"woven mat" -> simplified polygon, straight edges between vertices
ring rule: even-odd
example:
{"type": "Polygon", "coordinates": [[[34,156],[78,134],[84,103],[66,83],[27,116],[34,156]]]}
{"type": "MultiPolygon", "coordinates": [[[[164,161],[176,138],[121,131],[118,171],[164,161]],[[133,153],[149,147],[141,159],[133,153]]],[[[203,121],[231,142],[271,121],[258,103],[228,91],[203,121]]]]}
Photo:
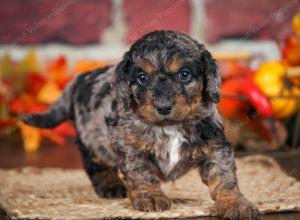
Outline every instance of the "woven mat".
{"type": "MultiPolygon", "coordinates": [[[[101,199],[96,196],[84,171],[80,170],[65,170],[53,168],[42,169],[32,168],[26,168],[11,170],[0,170],[0,206],[7,214],[10,218],[27,218],[32,219],[36,218],[59,219],[80,219],[123,218],[154,218],[191,217],[215,215],[212,201],[209,196],[207,187],[202,184],[196,170],[192,171],[177,181],[163,185],[163,191],[173,200],[172,210],[158,213],[146,213],[137,211],[132,209],[128,199],[110,200],[101,199]]],[[[254,202],[262,213],[278,212],[285,211],[300,211],[300,183],[293,178],[286,175],[280,168],[275,161],[267,157],[261,156],[252,156],[241,159],[237,159],[237,172],[239,183],[241,190],[250,201],[254,202]]]]}

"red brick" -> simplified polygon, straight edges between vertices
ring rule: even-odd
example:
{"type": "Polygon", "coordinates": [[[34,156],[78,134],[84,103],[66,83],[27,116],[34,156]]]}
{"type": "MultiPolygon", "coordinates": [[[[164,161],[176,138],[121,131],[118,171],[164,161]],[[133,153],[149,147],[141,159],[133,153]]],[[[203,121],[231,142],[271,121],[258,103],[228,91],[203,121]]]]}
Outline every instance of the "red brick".
{"type": "Polygon", "coordinates": [[[206,39],[210,42],[215,42],[223,38],[228,38],[232,37],[240,39],[281,39],[290,32],[290,21],[293,15],[299,8],[299,1],[297,0],[254,0],[251,1],[247,0],[208,0],[205,7],[207,18],[207,22],[205,28],[206,39]],[[281,15],[275,16],[281,12],[281,15]]]}
{"type": "Polygon", "coordinates": [[[77,44],[81,44],[99,42],[100,34],[107,28],[110,23],[111,0],[86,0],[82,1],[76,0],[38,0],[40,1],[32,0],[23,1],[15,0],[0,0],[0,43],[9,44],[30,44],[50,42],[63,42],[77,44]]]}
{"type": "Polygon", "coordinates": [[[126,22],[128,25],[128,31],[126,39],[127,41],[132,42],[144,34],[148,32],[153,30],[164,29],[177,30],[182,31],[188,33],[190,30],[190,10],[189,5],[187,0],[162,0],[158,1],[144,0],[124,0],[124,6],[126,22]]]}

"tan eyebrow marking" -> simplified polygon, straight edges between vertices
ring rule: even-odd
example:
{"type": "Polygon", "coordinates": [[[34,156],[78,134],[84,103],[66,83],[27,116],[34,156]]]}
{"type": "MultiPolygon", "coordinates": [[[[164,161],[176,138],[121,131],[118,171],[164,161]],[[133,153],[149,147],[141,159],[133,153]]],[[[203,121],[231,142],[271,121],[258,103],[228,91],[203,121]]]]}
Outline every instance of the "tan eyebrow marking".
{"type": "Polygon", "coordinates": [[[173,73],[175,73],[181,68],[183,64],[183,60],[179,58],[174,58],[169,65],[169,70],[173,73]]]}
{"type": "Polygon", "coordinates": [[[149,74],[153,72],[155,70],[155,66],[148,60],[143,58],[137,58],[135,62],[142,70],[149,74]]]}

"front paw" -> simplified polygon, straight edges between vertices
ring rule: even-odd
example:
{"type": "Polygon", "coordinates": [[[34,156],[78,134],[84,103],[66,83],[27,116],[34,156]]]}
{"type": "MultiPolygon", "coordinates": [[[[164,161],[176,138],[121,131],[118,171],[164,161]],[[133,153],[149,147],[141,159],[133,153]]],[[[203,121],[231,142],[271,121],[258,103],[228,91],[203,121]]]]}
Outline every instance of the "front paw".
{"type": "Polygon", "coordinates": [[[171,201],[161,192],[140,192],[142,193],[137,193],[131,200],[132,204],[134,208],[140,211],[150,212],[151,211],[162,211],[167,210],[171,208],[171,201]]]}
{"type": "Polygon", "coordinates": [[[226,193],[221,193],[217,195],[216,202],[216,206],[217,214],[225,219],[236,220],[254,220],[259,218],[259,213],[258,209],[241,194],[239,193],[232,192],[228,192],[226,193]]]}

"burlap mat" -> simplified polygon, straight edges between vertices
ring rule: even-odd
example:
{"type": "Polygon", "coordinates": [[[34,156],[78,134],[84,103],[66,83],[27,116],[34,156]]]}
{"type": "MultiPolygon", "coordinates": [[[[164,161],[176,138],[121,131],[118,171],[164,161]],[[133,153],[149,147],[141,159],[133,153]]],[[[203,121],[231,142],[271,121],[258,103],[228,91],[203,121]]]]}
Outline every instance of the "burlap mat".
{"type": "MultiPolygon", "coordinates": [[[[166,193],[173,201],[172,210],[159,213],[146,213],[133,210],[127,199],[115,200],[109,200],[101,199],[96,196],[84,171],[80,170],[66,170],[50,168],[45,169],[27,168],[15,170],[0,170],[0,206],[11,218],[75,219],[128,218],[162,218],[207,216],[215,214],[212,201],[208,193],[207,187],[202,184],[197,172],[194,170],[174,183],[170,183],[163,185],[163,189],[166,193]]],[[[237,171],[239,183],[241,190],[249,200],[255,203],[261,212],[265,213],[285,211],[300,211],[300,183],[293,178],[286,175],[272,159],[262,156],[252,156],[241,159],[237,159],[237,171]]]]}

